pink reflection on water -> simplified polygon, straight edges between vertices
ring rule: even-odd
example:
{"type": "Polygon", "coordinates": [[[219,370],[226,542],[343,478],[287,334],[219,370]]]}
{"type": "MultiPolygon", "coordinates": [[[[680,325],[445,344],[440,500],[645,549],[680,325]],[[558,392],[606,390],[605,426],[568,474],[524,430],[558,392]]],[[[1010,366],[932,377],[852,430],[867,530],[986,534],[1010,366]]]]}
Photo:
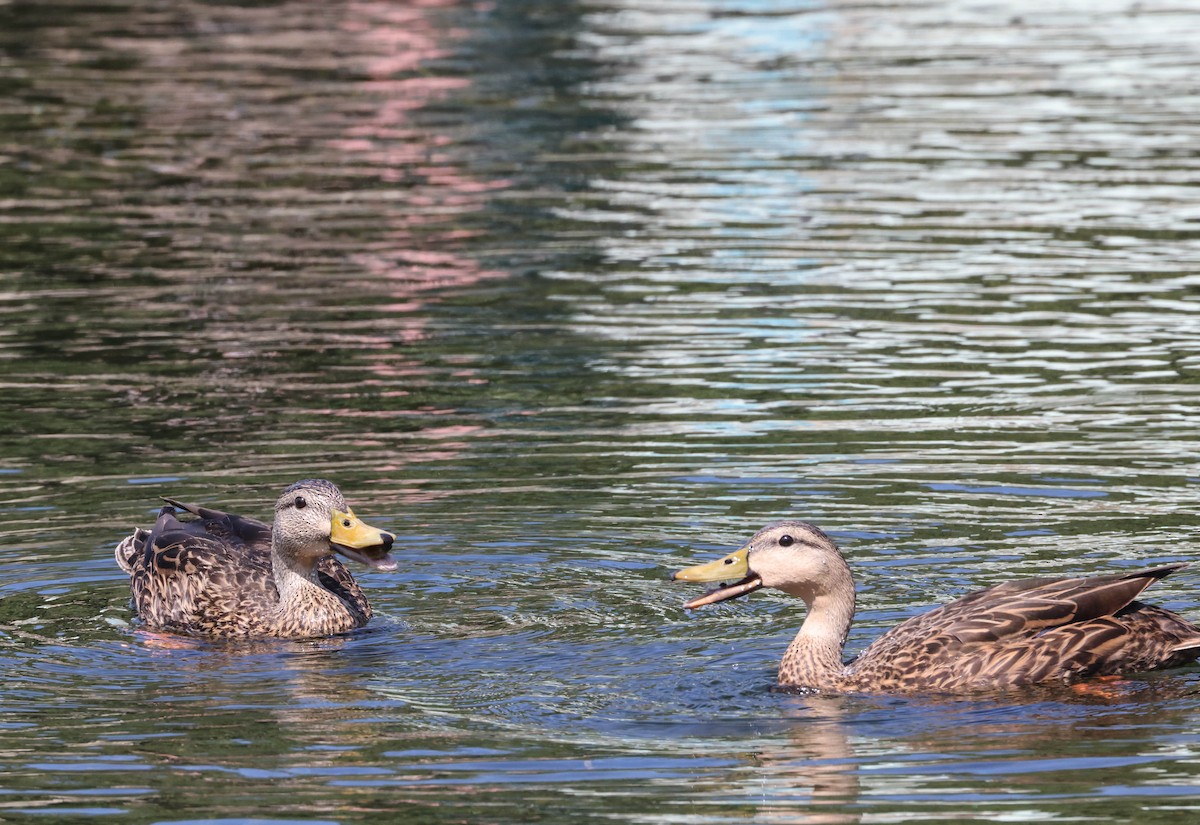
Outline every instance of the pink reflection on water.
{"type": "Polygon", "coordinates": [[[437,46],[437,38],[431,35],[436,32],[447,38],[462,38],[465,32],[454,29],[437,29],[430,19],[430,11],[456,7],[457,3],[446,0],[412,0],[403,4],[384,2],[353,2],[346,4],[347,16],[340,25],[343,30],[355,33],[364,44],[375,47],[375,51],[391,53],[378,55],[366,68],[373,77],[385,78],[399,72],[417,70],[424,63],[447,54],[447,50],[437,46]]]}
{"type": "MultiPolygon", "coordinates": [[[[305,410],[306,414],[342,418],[386,419],[411,416],[416,417],[423,417],[431,415],[446,415],[454,413],[453,409],[422,408],[413,410],[366,410],[339,408],[310,408],[305,410]]],[[[441,433],[445,428],[427,428],[421,433],[441,433]]],[[[482,428],[472,427],[465,432],[475,432],[482,428]]]]}
{"type": "MultiPolygon", "coordinates": [[[[414,114],[470,86],[468,79],[423,73],[431,62],[452,54],[454,41],[467,37],[466,31],[443,25],[451,10],[462,6],[453,0],[419,0],[413,3],[356,2],[346,5],[342,29],[353,34],[366,57],[361,69],[367,79],[358,84],[356,99],[375,102],[374,110],[346,122],[341,134],[328,143],[346,162],[386,183],[402,185],[403,198],[396,209],[382,209],[378,218],[383,225],[373,241],[351,256],[352,263],[377,283],[382,283],[393,300],[380,305],[381,310],[405,316],[400,335],[402,343],[412,343],[426,336],[427,320],[418,313],[424,304],[436,298],[435,292],[467,286],[505,274],[484,268],[461,249],[477,234],[456,224],[462,216],[482,211],[492,193],[512,185],[509,181],[475,178],[464,165],[464,154],[455,150],[457,139],[415,121],[414,114]]],[[[393,347],[388,356],[374,359],[369,368],[377,377],[394,380],[420,370],[393,347]]],[[[455,378],[472,384],[484,382],[471,367],[464,367],[455,378]]],[[[451,432],[431,431],[428,438],[451,438],[451,432]]],[[[479,428],[465,428],[459,435],[475,435],[479,428]]],[[[454,412],[422,410],[421,415],[454,412]]]]}

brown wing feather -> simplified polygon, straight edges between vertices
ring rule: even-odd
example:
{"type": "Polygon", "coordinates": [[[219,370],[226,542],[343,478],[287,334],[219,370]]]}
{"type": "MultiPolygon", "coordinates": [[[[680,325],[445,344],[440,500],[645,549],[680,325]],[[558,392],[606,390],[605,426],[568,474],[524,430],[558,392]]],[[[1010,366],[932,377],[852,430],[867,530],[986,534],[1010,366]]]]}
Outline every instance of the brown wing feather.
{"type": "Polygon", "coordinates": [[[160,517],[144,546],[144,551],[131,576],[131,590],[137,613],[152,626],[175,631],[232,636],[252,635],[262,630],[256,621],[279,601],[268,552],[225,535],[220,522],[198,520],[180,523],[171,512],[160,517]]]}
{"type": "Polygon", "coordinates": [[[1046,579],[1030,579],[1003,584],[980,592],[969,603],[970,610],[955,611],[955,607],[968,607],[968,601],[964,599],[941,608],[945,619],[940,631],[964,644],[999,641],[1012,635],[1025,635],[1064,625],[1112,615],[1133,602],[1149,585],[1184,566],[1180,564],[1130,574],[1088,578],[1046,579]]]}
{"type": "Polygon", "coordinates": [[[869,646],[849,667],[854,680],[950,690],[967,686],[1009,686],[1049,680],[1140,671],[1183,663],[1200,656],[1200,629],[1168,611],[1136,601],[1137,596],[1154,582],[1187,565],[1175,564],[1129,574],[1087,578],[1044,578],[1020,580],[978,591],[902,623],[869,646]]]}
{"type": "MultiPolygon", "coordinates": [[[[195,515],[196,519],[186,522],[174,521],[174,526],[178,529],[183,529],[198,535],[210,535],[219,536],[230,542],[260,549],[264,552],[269,552],[271,540],[271,527],[256,519],[227,513],[219,510],[182,502],[164,497],[163,500],[174,507],[195,515]]],[[[168,513],[170,508],[163,508],[163,513],[168,513]]]]}

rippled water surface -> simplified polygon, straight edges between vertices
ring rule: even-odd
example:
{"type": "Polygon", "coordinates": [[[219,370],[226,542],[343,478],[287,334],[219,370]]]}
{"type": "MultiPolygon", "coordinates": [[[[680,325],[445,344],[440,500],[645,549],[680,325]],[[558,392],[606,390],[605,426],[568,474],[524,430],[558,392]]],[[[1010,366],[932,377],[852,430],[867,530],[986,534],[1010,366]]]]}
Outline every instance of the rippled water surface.
{"type": "MultiPolygon", "coordinates": [[[[775,665],[804,611],[773,592],[686,616],[679,605],[697,589],[664,581],[668,571],[726,550],[775,517],[806,517],[830,531],[847,551],[861,591],[850,651],[922,607],[1018,575],[1110,570],[1200,557],[1195,515],[1200,472],[1200,8],[1163,2],[827,3],[754,0],[164,3],[0,1],[0,821],[214,822],[637,822],[1192,821],[1200,808],[1200,670],[1184,669],[1099,690],[948,699],[795,696],[770,691],[775,665]],[[378,615],[364,632],[322,641],[230,645],[174,639],[138,630],[111,547],[170,495],[265,518],[283,485],[316,474],[338,481],[359,514],[401,537],[400,569],[360,574],[378,615]]],[[[1185,571],[1155,587],[1158,602],[1200,619],[1200,573],[1185,571]]]]}

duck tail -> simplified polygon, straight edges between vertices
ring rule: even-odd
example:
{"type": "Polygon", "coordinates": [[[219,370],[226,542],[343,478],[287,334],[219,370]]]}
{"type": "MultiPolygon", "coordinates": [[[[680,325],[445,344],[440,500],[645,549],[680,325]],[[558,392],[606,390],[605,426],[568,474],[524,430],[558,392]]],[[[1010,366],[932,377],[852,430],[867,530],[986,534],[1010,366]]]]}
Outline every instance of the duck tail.
{"type": "Polygon", "coordinates": [[[117,564],[126,574],[133,574],[135,560],[144,553],[148,543],[152,542],[153,536],[160,532],[165,518],[174,518],[175,508],[171,506],[165,506],[161,509],[154,528],[150,531],[143,528],[135,528],[134,532],[120,541],[114,549],[114,557],[117,564]]]}
{"type": "Polygon", "coordinates": [[[1200,635],[1184,640],[1172,646],[1171,651],[1177,653],[1187,653],[1196,656],[1200,656],[1200,635]]]}
{"type": "Polygon", "coordinates": [[[133,560],[144,546],[145,541],[149,532],[141,528],[136,528],[134,532],[120,541],[116,546],[114,552],[114,557],[117,564],[126,574],[133,574],[133,560]]]}

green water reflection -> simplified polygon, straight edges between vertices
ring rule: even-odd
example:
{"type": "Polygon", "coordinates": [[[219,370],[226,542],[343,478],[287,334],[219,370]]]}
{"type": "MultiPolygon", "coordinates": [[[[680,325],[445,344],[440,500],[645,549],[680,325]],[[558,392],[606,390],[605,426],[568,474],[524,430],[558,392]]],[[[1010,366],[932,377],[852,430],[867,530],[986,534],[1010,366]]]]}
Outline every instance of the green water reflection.
{"type": "MultiPolygon", "coordinates": [[[[776,662],[803,615],[781,595],[685,616],[665,572],[729,549],[762,523],[786,515],[817,521],[845,546],[861,590],[851,650],[920,608],[1014,576],[1185,561],[1195,556],[1197,280],[1194,89],[1200,17],[1186,7],[1039,7],[686,3],[77,3],[0,4],[0,730],[0,820],[395,822],[638,822],[1183,821],[1197,809],[1195,671],[1137,679],[1114,693],[902,700],[792,696],[769,691],[776,662]],[[133,626],[111,546],[170,495],[263,517],[281,486],[312,474],[335,478],[365,517],[402,537],[401,569],[361,574],[378,616],[362,634],[316,642],[229,646],[150,636],[133,626]]],[[[1155,588],[1165,606],[1196,615],[1199,590],[1187,572],[1155,588]]]]}

